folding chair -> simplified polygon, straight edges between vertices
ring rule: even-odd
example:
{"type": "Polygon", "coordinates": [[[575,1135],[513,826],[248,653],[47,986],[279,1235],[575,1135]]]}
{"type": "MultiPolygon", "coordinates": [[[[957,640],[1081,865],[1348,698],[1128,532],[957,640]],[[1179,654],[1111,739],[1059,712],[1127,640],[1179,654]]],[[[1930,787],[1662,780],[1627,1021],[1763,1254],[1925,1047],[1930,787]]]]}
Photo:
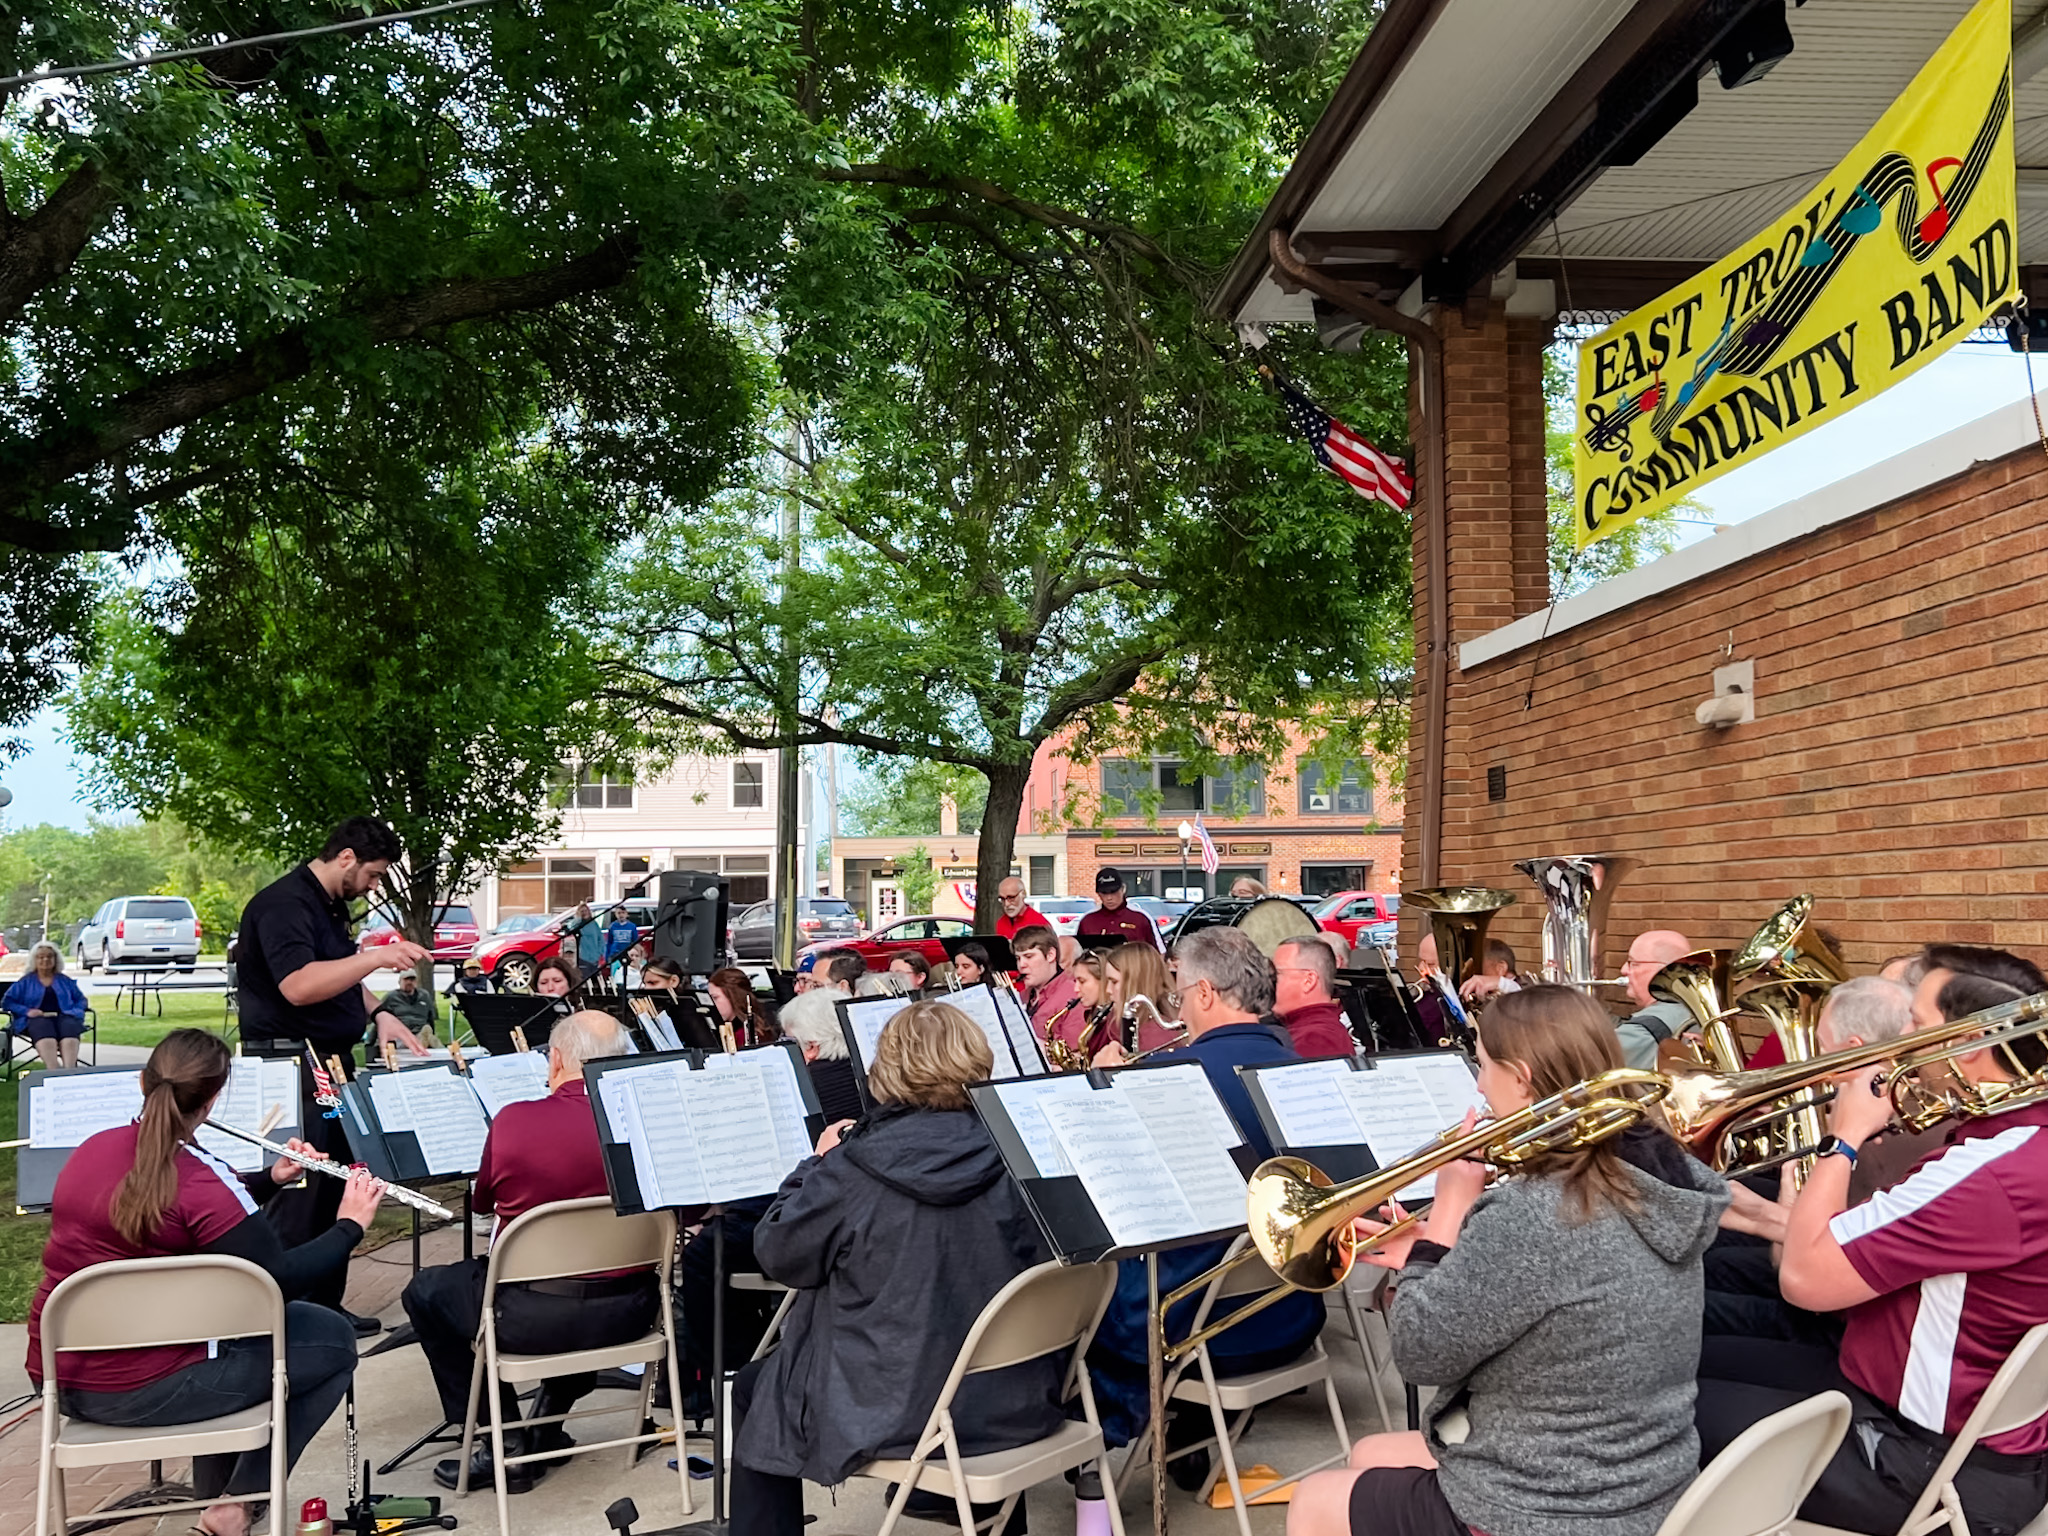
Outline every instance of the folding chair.
{"type": "MultiPolygon", "coordinates": [[[[0,1076],[9,1081],[17,1080],[22,1070],[40,1070],[40,1060],[25,1036],[16,1032],[12,1019],[8,1018],[0,1029],[0,1036],[4,1036],[4,1044],[0,1046],[0,1076]]],[[[90,1054],[81,1048],[81,1063],[88,1065],[97,1065],[97,1012],[89,1005],[85,1011],[86,1031],[83,1039],[90,1047],[90,1054]]]]}
{"type": "MultiPolygon", "coordinates": [[[[66,1536],[73,1522],[66,1509],[65,1469],[270,1448],[270,1487],[259,1493],[231,1497],[233,1502],[269,1501],[274,1530],[286,1508],[286,1348],[284,1300],[274,1280],[258,1266],[237,1258],[193,1255],[108,1262],[75,1272],[50,1292],[41,1319],[42,1427],[35,1536],[66,1536]],[[268,1401],[231,1414],[183,1425],[127,1428],[102,1425],[64,1415],[59,1406],[58,1356],[67,1352],[195,1344],[261,1335],[270,1338],[272,1389],[268,1401]]],[[[150,1506],[150,1515],[203,1509],[222,1498],[150,1506]]]]}
{"type": "MultiPolygon", "coordinates": [[[[1084,1356],[1116,1285],[1116,1266],[1103,1264],[1066,1266],[1050,1261],[1019,1274],[987,1303],[966,1337],[910,1458],[873,1461],[850,1475],[892,1481],[898,1486],[877,1536],[892,1536],[913,1489],[953,1493],[962,1536],[977,1536],[972,1505],[1000,1501],[1000,1509],[985,1529],[997,1533],[1007,1525],[1018,1499],[1032,1486],[1106,1455],[1084,1356]],[[965,1377],[1029,1361],[1059,1351],[1071,1351],[1061,1401],[1078,1393],[1084,1418],[1066,1421],[1045,1438],[1017,1448],[971,1456],[962,1454],[950,1408],[965,1377]]],[[[1120,1511],[1112,1498],[1107,1508],[1114,1536],[1125,1536],[1120,1511]]]]}
{"type": "MultiPolygon", "coordinates": [[[[663,1441],[665,1431],[636,1434],[506,1458],[500,1384],[538,1383],[550,1377],[603,1370],[629,1364],[656,1366],[666,1361],[671,1403],[681,1404],[680,1375],[671,1327],[671,1286],[676,1224],[670,1211],[619,1216],[606,1196],[539,1205],[503,1228],[493,1244],[486,1276],[479,1341],[459,1454],[457,1495],[466,1497],[480,1401],[487,1394],[500,1536],[509,1536],[508,1466],[625,1446],[629,1472],[636,1463],[639,1446],[663,1441]],[[624,1344],[547,1354],[519,1354],[500,1349],[496,1331],[495,1300],[500,1285],[580,1277],[642,1267],[655,1271],[659,1293],[655,1329],[624,1344]]],[[[522,1421],[526,1428],[618,1411],[602,1406],[522,1421]]],[[[653,1370],[643,1372],[634,1426],[647,1424],[654,1381],[653,1370]]],[[[686,1456],[677,1456],[684,1513],[693,1512],[686,1456]]]]}
{"type": "Polygon", "coordinates": [[[1352,1284],[1364,1266],[1354,1266],[1353,1273],[1333,1292],[1340,1300],[1350,1333],[1358,1349],[1383,1431],[1395,1430],[1389,1411],[1382,1380],[1383,1373],[1392,1367],[1391,1350],[1380,1300],[1391,1277],[1389,1271],[1373,1270],[1374,1279],[1366,1288],[1366,1298],[1362,1304],[1352,1284]],[[1386,1342],[1384,1349],[1374,1341],[1372,1327],[1376,1322],[1379,1338],[1386,1342]]]}
{"type": "Polygon", "coordinates": [[[780,1336],[784,1321],[794,1302],[796,1293],[792,1288],[772,1280],[757,1272],[738,1272],[728,1276],[729,1289],[765,1294],[780,1294],[780,1300],[765,1332],[749,1358],[749,1363],[760,1360],[768,1353],[780,1336]]]}
{"type": "MultiPolygon", "coordinates": [[[[1204,1441],[1176,1450],[1176,1457],[1215,1445],[1222,1475],[1230,1485],[1240,1536],[1251,1536],[1245,1498],[1235,1458],[1235,1447],[1255,1407],[1320,1381],[1324,1388],[1338,1446],[1336,1453],[1277,1481],[1259,1495],[1292,1484],[1314,1472],[1346,1461],[1352,1445],[1332,1379],[1330,1359],[1318,1338],[1298,1360],[1276,1368],[1229,1377],[1218,1377],[1208,1344],[1200,1345],[1167,1368],[1166,1400],[1207,1404],[1215,1433],[1204,1441]],[[1230,1428],[1230,1414],[1237,1414],[1236,1428],[1230,1428]]],[[[1200,1330],[1223,1301],[1259,1295],[1282,1283],[1264,1262],[1248,1261],[1223,1272],[1201,1295],[1190,1331],[1200,1330]]],[[[1117,1478],[1119,1493],[1149,1456],[1151,1438],[1147,1434],[1126,1461],[1117,1478]]],[[[1214,1468],[1196,1497],[1206,1500],[1220,1475],[1214,1468]]],[[[1227,1257],[1235,1258],[1249,1242],[1242,1236],[1234,1242],[1227,1257]]]]}
{"type": "MultiPolygon", "coordinates": [[[[2011,1431],[2041,1418],[2048,1410],[2048,1324],[2042,1324],[2024,1334],[1988,1386],[1900,1528],[1900,1536],[1923,1536],[1946,1527],[1955,1536],[1969,1536],[1968,1524],[1953,1478],[1980,1439],[2011,1431]]],[[[1849,1536],[1833,1528],[1800,1520],[1790,1527],[1795,1536],[1849,1536]]],[[[2039,1517],[2025,1529],[2031,1533],[2044,1524],[2039,1517]]]]}
{"type": "Polygon", "coordinates": [[[1850,1422],[1850,1402],[1844,1394],[1830,1390],[1754,1423],[1724,1449],[1693,1481],[1659,1527],[1658,1536],[1776,1536],[1796,1528],[1793,1519],[1838,1446],[1850,1422]]]}

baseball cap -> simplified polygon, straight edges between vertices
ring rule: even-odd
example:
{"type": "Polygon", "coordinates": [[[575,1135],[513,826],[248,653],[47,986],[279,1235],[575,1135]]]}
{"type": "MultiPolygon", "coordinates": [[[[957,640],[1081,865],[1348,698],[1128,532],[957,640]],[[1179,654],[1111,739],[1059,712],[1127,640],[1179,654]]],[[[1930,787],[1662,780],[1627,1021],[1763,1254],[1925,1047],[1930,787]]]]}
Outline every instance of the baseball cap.
{"type": "Polygon", "coordinates": [[[1123,889],[1124,883],[1118,871],[1113,868],[1106,867],[1098,871],[1095,880],[1095,890],[1099,893],[1107,893],[1123,889]]]}
{"type": "Polygon", "coordinates": [[[815,952],[803,954],[796,962],[795,972],[799,974],[808,973],[813,970],[818,956],[815,952]]]}

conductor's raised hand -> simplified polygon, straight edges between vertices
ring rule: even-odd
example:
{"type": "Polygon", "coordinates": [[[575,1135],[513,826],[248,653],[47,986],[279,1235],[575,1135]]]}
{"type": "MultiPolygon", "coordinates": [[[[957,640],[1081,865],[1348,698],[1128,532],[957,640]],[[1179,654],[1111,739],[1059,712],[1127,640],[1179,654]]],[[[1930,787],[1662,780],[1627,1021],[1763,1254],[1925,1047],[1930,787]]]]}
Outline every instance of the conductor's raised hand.
{"type": "Polygon", "coordinates": [[[426,1048],[412,1031],[388,1011],[380,1011],[375,1020],[375,1040],[379,1051],[387,1041],[404,1046],[413,1056],[423,1057],[428,1054],[426,1048]]]}
{"type": "Polygon", "coordinates": [[[386,1188],[385,1184],[363,1169],[357,1168],[350,1171],[343,1193],[338,1214],[340,1218],[351,1220],[366,1230],[374,1219],[377,1208],[386,1188]]]}
{"type": "Polygon", "coordinates": [[[429,957],[429,949],[417,943],[403,938],[396,938],[389,944],[379,947],[376,952],[380,961],[379,969],[413,970],[429,957]]]}

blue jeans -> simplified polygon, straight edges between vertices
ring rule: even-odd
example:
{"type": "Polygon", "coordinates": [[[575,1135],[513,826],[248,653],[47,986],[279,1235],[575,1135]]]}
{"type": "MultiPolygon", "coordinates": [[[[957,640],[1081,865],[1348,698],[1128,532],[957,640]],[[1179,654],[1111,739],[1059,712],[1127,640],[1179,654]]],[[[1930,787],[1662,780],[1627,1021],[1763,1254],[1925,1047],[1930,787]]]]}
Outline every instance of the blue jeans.
{"type": "MultiPolygon", "coordinates": [[[[101,1392],[61,1388],[60,1405],[67,1415],[114,1427],[155,1427],[194,1423],[268,1402],[272,1359],[266,1338],[222,1340],[215,1358],[202,1360],[131,1392],[101,1392]]],[[[295,1301],[286,1305],[286,1461],[292,1467],[340,1402],[351,1382],[357,1359],[354,1328],[342,1314],[311,1303],[295,1301]]],[[[196,1497],[259,1493],[269,1485],[269,1449],[262,1448],[237,1454],[218,1454],[195,1458],[193,1480],[196,1497]]]]}

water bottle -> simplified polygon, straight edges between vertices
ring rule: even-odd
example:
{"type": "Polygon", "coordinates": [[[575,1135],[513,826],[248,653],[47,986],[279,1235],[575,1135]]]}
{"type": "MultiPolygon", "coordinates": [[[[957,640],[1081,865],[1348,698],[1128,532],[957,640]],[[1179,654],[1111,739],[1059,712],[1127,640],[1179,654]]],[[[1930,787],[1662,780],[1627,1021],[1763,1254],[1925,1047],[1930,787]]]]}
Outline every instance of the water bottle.
{"type": "Polygon", "coordinates": [[[1099,1467],[1091,1465],[1081,1469],[1076,1478],[1075,1526],[1076,1536],[1113,1536],[1099,1467]]]}
{"type": "Polygon", "coordinates": [[[295,1536],[333,1536],[334,1528],[329,1516],[325,1499],[315,1497],[305,1501],[302,1507],[300,1520],[295,1530],[295,1536]]]}

